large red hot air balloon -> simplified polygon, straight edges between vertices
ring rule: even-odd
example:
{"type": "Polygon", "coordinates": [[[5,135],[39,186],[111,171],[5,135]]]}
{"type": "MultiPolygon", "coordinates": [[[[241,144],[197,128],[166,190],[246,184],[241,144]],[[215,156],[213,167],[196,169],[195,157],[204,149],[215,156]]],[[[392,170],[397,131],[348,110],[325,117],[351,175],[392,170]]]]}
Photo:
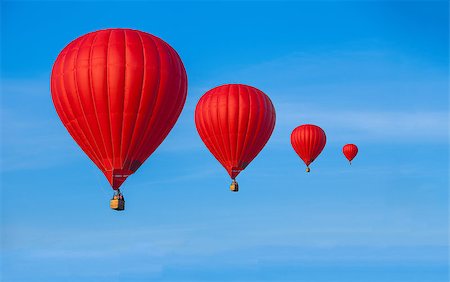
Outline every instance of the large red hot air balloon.
{"type": "Polygon", "coordinates": [[[352,144],[345,144],[347,145],[343,146],[343,153],[348,160],[351,165],[352,160],[356,157],[356,156],[358,152],[358,148],[356,145],[352,144]]]}
{"type": "Polygon", "coordinates": [[[238,188],[237,183],[235,179],[242,170],[244,170],[263,148],[269,139],[274,129],[276,116],[274,107],[268,96],[261,91],[253,87],[240,84],[227,84],[211,89],[202,96],[197,105],[195,112],[195,121],[198,132],[205,145],[228,172],[233,181],[230,190],[237,192],[238,188]]]}
{"type": "Polygon", "coordinates": [[[305,163],[307,167],[306,171],[310,172],[309,166],[319,155],[322,151],[325,146],[326,142],[326,136],[324,131],[318,126],[309,124],[305,124],[297,127],[293,131],[291,135],[291,143],[295,151],[305,163]]]}
{"type": "Polygon", "coordinates": [[[182,62],[176,51],[164,41],[150,34],[136,30],[126,29],[107,29],[86,34],[69,43],[61,52],[54,63],[51,78],[51,92],[54,105],[60,118],[70,134],[86,154],[103,172],[114,190],[118,190],[127,177],[134,173],[162,142],[173,127],[181,112],[186,99],[187,89],[187,76],[182,62]]]}

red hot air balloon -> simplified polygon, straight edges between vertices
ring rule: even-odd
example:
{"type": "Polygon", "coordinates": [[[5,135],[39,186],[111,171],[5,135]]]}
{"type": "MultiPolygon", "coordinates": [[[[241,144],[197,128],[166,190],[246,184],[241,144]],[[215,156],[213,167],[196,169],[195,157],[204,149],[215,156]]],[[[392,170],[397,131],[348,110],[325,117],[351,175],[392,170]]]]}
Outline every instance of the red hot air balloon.
{"type": "Polygon", "coordinates": [[[253,87],[240,84],[227,84],[211,89],[203,95],[196,106],[195,115],[195,121],[197,130],[201,138],[209,150],[228,172],[233,181],[230,190],[237,192],[238,188],[237,183],[235,179],[242,170],[244,170],[263,148],[269,139],[274,129],[276,116],[274,107],[268,96],[261,91],[253,87]]]}
{"type": "Polygon", "coordinates": [[[325,146],[326,142],[326,136],[324,131],[319,127],[315,125],[307,124],[306,125],[302,125],[294,129],[291,135],[291,144],[295,151],[305,163],[307,167],[306,171],[310,172],[309,166],[319,155],[322,151],[325,146]]]}
{"type": "Polygon", "coordinates": [[[346,144],[343,148],[343,153],[348,160],[351,165],[351,162],[356,156],[358,152],[358,148],[356,145],[352,144],[346,144]]]}
{"type": "Polygon", "coordinates": [[[70,134],[81,148],[105,175],[114,190],[118,190],[127,177],[134,173],[162,142],[175,124],[185,103],[187,92],[187,77],[182,61],[174,49],[161,39],[150,34],[136,30],[126,29],[106,29],[84,35],[71,42],[61,51],[54,64],[51,77],[51,92],[54,105],[60,118],[70,134]]]}

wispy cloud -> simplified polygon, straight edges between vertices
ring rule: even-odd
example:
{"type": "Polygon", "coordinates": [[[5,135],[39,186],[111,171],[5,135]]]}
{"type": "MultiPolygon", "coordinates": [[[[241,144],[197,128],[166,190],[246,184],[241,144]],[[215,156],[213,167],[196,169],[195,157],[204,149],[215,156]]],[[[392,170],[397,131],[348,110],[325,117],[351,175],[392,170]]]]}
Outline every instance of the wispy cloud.
{"type": "MultiPolygon", "coordinates": [[[[329,143],[338,142],[381,142],[397,144],[408,143],[448,143],[449,121],[447,103],[447,92],[448,88],[446,71],[429,65],[417,59],[382,50],[372,51],[350,51],[336,50],[328,53],[294,53],[268,61],[241,68],[214,78],[210,78],[201,85],[190,85],[186,105],[175,127],[157,151],[163,153],[194,152],[205,148],[197,135],[193,119],[195,106],[199,98],[210,88],[224,83],[233,82],[247,83],[258,87],[267,92],[274,102],[277,112],[277,125],[270,143],[287,145],[290,133],[298,124],[313,123],[325,128],[329,143]]],[[[2,79],[2,170],[33,169],[61,164],[82,155],[58,121],[51,102],[47,76],[43,74],[40,78],[18,80],[2,79]]]]}
{"type": "MultiPolygon", "coordinates": [[[[371,50],[360,50],[356,47],[352,49],[335,49],[331,51],[318,50],[317,52],[296,52],[266,61],[262,61],[249,66],[245,66],[232,72],[222,74],[220,78],[225,82],[234,81],[252,82],[272,90],[297,89],[312,87],[341,86],[350,89],[359,85],[366,85],[368,90],[373,86],[375,90],[386,85],[395,85],[400,83],[412,90],[423,82],[428,86],[433,86],[437,83],[442,83],[442,86],[448,87],[446,80],[447,68],[430,64],[426,61],[390,50],[377,49],[371,50]]],[[[346,96],[345,91],[344,92],[330,93],[340,99],[346,96]]],[[[400,93],[395,94],[407,97],[411,93],[400,93]]],[[[398,89],[390,89],[395,92],[398,89]]],[[[378,94],[383,96],[384,92],[378,94]]],[[[283,93],[274,92],[280,95],[283,93]]]]}
{"type": "Polygon", "coordinates": [[[262,89],[272,98],[277,111],[277,124],[271,142],[282,143],[289,143],[290,132],[299,124],[312,123],[322,126],[326,131],[330,142],[354,142],[358,141],[400,143],[444,143],[448,141],[449,116],[448,107],[448,70],[440,66],[435,66],[419,59],[389,50],[341,50],[337,49],[331,52],[295,53],[241,68],[216,78],[222,82],[239,82],[251,84],[262,89]]]}
{"type": "MultiPolygon", "coordinates": [[[[66,229],[64,230],[24,229],[15,234],[14,242],[7,241],[8,246],[3,249],[9,271],[16,269],[15,276],[23,276],[25,281],[30,272],[34,276],[47,275],[50,270],[53,276],[61,279],[76,276],[94,278],[116,277],[127,272],[127,277],[135,275],[149,277],[159,276],[169,269],[186,270],[221,266],[238,267],[248,267],[266,264],[277,265],[313,263],[331,263],[356,262],[373,264],[377,262],[410,262],[421,263],[446,261],[446,246],[438,242],[429,243],[427,240],[408,245],[400,242],[401,238],[411,238],[410,230],[395,229],[388,231],[375,230],[370,228],[359,228],[353,229],[325,227],[317,229],[298,226],[298,222],[287,229],[279,224],[271,224],[271,228],[267,229],[264,222],[256,227],[253,219],[241,220],[241,225],[233,227],[239,229],[239,237],[234,237],[234,232],[230,232],[230,222],[224,222],[219,217],[216,221],[185,225],[136,228],[131,233],[126,227],[118,228],[87,229],[83,231],[66,229]],[[9,265],[10,258],[33,271],[23,273],[17,270],[18,265],[9,265]],[[385,238],[398,238],[395,242],[385,238]],[[121,267],[111,269],[112,264],[121,267]],[[84,269],[81,273],[72,269],[84,269]],[[28,241],[34,237],[39,238],[32,241],[28,241]]],[[[426,233],[419,232],[413,236],[419,238],[426,233]]],[[[438,233],[434,237],[444,238],[446,234],[438,233]]]]}
{"type": "Polygon", "coordinates": [[[46,168],[61,164],[75,159],[78,153],[74,142],[70,140],[70,136],[65,131],[62,125],[58,125],[55,120],[37,116],[34,118],[26,114],[22,115],[3,108],[1,113],[2,125],[2,138],[1,136],[2,156],[0,166],[2,171],[11,171],[25,169],[46,168]]]}
{"type": "MultiPolygon", "coordinates": [[[[37,78],[11,79],[2,79],[1,83],[2,95],[2,100],[0,117],[1,125],[1,138],[2,156],[0,166],[1,171],[14,171],[26,169],[42,169],[69,163],[77,159],[87,158],[74,142],[59,120],[52,103],[48,82],[48,77],[42,76],[37,78]]],[[[188,101],[184,110],[177,123],[167,138],[157,151],[163,153],[174,153],[182,151],[189,151],[201,149],[202,144],[196,133],[193,117],[195,103],[188,101]]],[[[191,87],[192,91],[198,96],[200,90],[191,87]]]]}
{"type": "Polygon", "coordinates": [[[326,131],[329,143],[338,142],[350,142],[363,141],[367,142],[408,143],[419,143],[423,142],[440,143],[444,143],[448,141],[448,125],[449,127],[448,112],[441,111],[429,112],[395,111],[359,111],[319,109],[321,108],[302,104],[278,104],[277,121],[278,138],[286,138],[294,128],[301,124],[310,123],[319,125],[326,131]]]}

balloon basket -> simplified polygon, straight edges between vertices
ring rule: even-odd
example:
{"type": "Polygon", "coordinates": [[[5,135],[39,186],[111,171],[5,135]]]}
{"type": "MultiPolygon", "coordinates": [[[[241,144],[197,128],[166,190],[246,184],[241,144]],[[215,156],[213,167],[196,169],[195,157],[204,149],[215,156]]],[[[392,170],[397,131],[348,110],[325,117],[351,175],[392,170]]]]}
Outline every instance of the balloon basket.
{"type": "Polygon", "coordinates": [[[110,202],[110,207],[111,209],[120,211],[124,210],[125,205],[125,201],[124,200],[116,199],[111,199],[110,202]]]}
{"type": "Polygon", "coordinates": [[[120,211],[124,210],[125,206],[125,201],[123,195],[119,192],[121,191],[117,191],[117,192],[110,201],[110,208],[114,210],[120,211]]]}
{"type": "Polygon", "coordinates": [[[238,192],[239,190],[239,186],[238,184],[234,179],[230,186],[230,190],[233,192],[238,192]]]}

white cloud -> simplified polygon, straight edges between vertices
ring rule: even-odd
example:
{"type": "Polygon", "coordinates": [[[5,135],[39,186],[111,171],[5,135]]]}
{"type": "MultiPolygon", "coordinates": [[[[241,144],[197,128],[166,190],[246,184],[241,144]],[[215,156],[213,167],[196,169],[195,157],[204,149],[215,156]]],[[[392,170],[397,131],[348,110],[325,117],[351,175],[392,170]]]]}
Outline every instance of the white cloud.
{"type": "Polygon", "coordinates": [[[448,76],[447,69],[437,67],[419,59],[389,50],[338,50],[331,52],[302,53],[302,51],[242,68],[215,78],[218,84],[231,81],[251,84],[266,92],[274,103],[277,113],[277,123],[271,142],[287,145],[291,131],[297,126],[306,123],[318,124],[327,132],[328,142],[355,142],[360,141],[394,143],[444,143],[448,141],[449,122],[448,101],[448,76]]]}
{"type": "Polygon", "coordinates": [[[326,131],[328,138],[327,142],[354,142],[358,141],[375,142],[402,143],[419,143],[423,142],[440,143],[444,143],[448,141],[448,137],[449,121],[447,112],[422,112],[394,111],[364,111],[332,110],[309,107],[304,105],[288,104],[278,104],[277,121],[278,138],[285,137],[285,135],[289,135],[292,130],[299,125],[309,123],[315,124],[322,127],[326,131]]]}
{"type": "Polygon", "coordinates": [[[58,125],[56,120],[52,120],[41,116],[31,117],[27,115],[21,115],[18,113],[2,108],[1,119],[2,127],[1,138],[2,156],[0,165],[1,171],[10,171],[23,169],[44,168],[51,167],[75,159],[78,152],[76,144],[70,140],[70,135],[66,132],[62,125],[58,125]]]}
{"type": "MultiPolygon", "coordinates": [[[[313,123],[323,127],[327,133],[329,143],[338,142],[380,142],[401,144],[406,143],[448,143],[449,118],[448,114],[447,77],[445,72],[416,59],[384,51],[356,51],[352,52],[337,50],[329,53],[294,53],[272,60],[244,67],[212,79],[199,85],[190,85],[185,107],[176,125],[157,152],[164,153],[190,152],[203,150],[204,146],[198,137],[194,123],[194,109],[199,98],[210,88],[224,83],[237,82],[252,84],[267,92],[274,102],[277,112],[277,124],[270,143],[288,145],[291,131],[300,124],[313,123]]],[[[33,169],[58,165],[76,158],[84,158],[60,123],[52,107],[47,74],[38,79],[2,80],[2,170],[33,169]]]]}

